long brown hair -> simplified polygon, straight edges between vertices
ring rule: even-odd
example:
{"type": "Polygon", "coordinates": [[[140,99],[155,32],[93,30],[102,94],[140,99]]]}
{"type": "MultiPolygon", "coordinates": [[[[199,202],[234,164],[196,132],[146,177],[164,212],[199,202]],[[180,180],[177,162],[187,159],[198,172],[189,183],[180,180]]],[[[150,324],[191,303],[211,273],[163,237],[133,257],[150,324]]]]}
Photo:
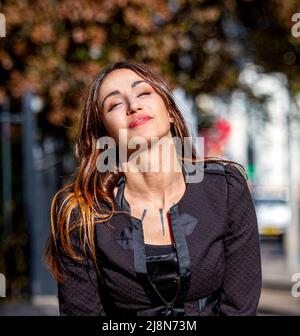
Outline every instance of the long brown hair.
{"type": "MultiPolygon", "coordinates": [[[[45,261],[56,280],[62,282],[63,278],[61,270],[60,251],[61,251],[75,261],[83,259],[76,254],[71,242],[71,235],[73,230],[79,229],[80,245],[79,247],[85,257],[89,252],[100,276],[96,256],[96,252],[94,240],[95,224],[109,220],[116,213],[114,201],[113,191],[119,178],[124,173],[117,171],[99,172],[96,168],[96,160],[103,150],[96,147],[98,138],[108,135],[102,123],[102,107],[99,101],[99,92],[102,82],[109,73],[116,69],[126,68],[132,70],[149,83],[162,98],[171,116],[174,120],[171,129],[172,136],[178,137],[182,140],[190,135],[189,131],[181,112],[174,99],[168,86],[161,76],[151,71],[147,65],[143,63],[118,62],[107,66],[96,77],[86,97],[84,108],[81,114],[75,150],[75,155],[79,164],[75,171],[74,180],[59,190],[52,199],[51,208],[51,230],[45,248],[45,261]],[[101,202],[105,202],[109,207],[101,207],[101,202]],[[73,216],[76,210],[81,216],[73,216]]],[[[192,161],[235,163],[247,179],[246,173],[242,165],[236,162],[219,158],[207,157],[198,159],[195,145],[191,143],[192,161]]]]}

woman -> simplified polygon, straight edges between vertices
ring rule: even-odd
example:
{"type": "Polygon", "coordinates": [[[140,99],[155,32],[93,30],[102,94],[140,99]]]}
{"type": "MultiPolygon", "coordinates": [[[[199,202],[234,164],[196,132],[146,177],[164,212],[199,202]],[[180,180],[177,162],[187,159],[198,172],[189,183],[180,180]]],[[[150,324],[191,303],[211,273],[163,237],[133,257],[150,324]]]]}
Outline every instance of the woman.
{"type": "Polygon", "coordinates": [[[261,265],[259,239],[256,216],[243,167],[236,163],[226,160],[199,158],[195,146],[191,141],[192,163],[203,176],[195,182],[188,172],[189,161],[182,156],[174,139],[184,140],[189,134],[186,124],[167,86],[161,77],[151,72],[145,64],[119,62],[104,69],[96,78],[89,92],[81,119],[76,151],[79,165],[73,182],[60,190],[53,198],[51,212],[51,231],[46,250],[46,261],[58,283],[58,294],[60,315],[142,316],[219,315],[256,315],[261,289],[261,265]],[[116,160],[105,167],[103,156],[106,152],[125,148],[126,156],[117,151],[116,160]],[[168,140],[169,155],[162,151],[159,140],[168,140]],[[114,140],[104,149],[99,140],[105,137],[114,140]],[[135,144],[144,139],[146,145],[140,151],[130,144],[135,144]],[[159,164],[156,171],[149,169],[150,164],[159,164]],[[164,169],[167,164],[171,164],[169,170],[164,169]]]}

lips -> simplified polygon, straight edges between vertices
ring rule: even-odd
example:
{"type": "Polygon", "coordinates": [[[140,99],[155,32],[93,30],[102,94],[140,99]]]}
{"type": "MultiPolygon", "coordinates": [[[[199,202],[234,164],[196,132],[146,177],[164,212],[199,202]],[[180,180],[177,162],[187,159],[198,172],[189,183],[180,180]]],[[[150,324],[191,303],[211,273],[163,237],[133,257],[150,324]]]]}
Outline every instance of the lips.
{"type": "Polygon", "coordinates": [[[145,123],[146,122],[151,119],[153,119],[153,118],[147,115],[142,115],[133,120],[129,123],[129,128],[133,128],[145,123]]]}

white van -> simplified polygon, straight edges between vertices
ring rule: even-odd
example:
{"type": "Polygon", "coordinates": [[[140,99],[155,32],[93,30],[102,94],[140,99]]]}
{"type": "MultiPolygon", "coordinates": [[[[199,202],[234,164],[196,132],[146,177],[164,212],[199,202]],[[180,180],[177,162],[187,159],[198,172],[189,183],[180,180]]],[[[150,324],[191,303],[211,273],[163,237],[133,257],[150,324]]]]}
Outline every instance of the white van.
{"type": "Polygon", "coordinates": [[[259,232],[261,236],[283,236],[286,232],[287,227],[291,221],[292,217],[291,207],[288,201],[284,199],[278,198],[255,198],[254,201],[257,216],[259,232]]]}

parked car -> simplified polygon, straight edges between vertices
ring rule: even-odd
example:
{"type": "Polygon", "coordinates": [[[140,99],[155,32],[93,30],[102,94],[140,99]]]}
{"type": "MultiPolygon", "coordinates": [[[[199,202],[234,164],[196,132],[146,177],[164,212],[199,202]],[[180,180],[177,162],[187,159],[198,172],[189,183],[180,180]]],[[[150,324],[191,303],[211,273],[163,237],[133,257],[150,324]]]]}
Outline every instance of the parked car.
{"type": "Polygon", "coordinates": [[[278,198],[255,198],[254,201],[257,216],[259,232],[261,236],[279,236],[283,237],[285,235],[287,227],[291,220],[291,209],[290,205],[287,200],[278,198]]]}

